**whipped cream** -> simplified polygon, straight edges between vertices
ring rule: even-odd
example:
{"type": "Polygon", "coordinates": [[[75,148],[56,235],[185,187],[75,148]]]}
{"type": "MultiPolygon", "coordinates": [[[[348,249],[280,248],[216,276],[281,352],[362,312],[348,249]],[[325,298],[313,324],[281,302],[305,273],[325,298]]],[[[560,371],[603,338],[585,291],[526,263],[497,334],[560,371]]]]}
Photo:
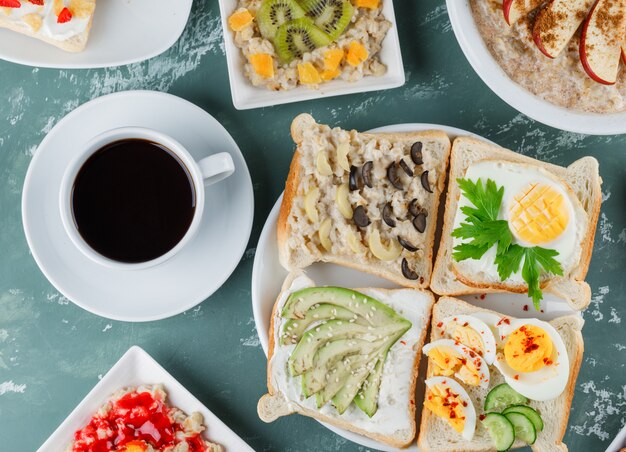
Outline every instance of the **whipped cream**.
{"type": "Polygon", "coordinates": [[[380,292],[373,289],[356,289],[359,291],[389,306],[412,323],[412,327],[392,346],[385,362],[380,387],[377,412],[371,419],[352,403],[344,413],[340,415],[330,402],[318,410],[315,401],[315,397],[305,398],[301,390],[300,377],[291,377],[288,368],[288,360],[296,345],[280,345],[280,333],[283,320],[280,313],[288,297],[293,292],[316,284],[304,275],[293,279],[291,286],[281,294],[278,307],[275,311],[274,326],[274,345],[271,363],[272,374],[271,379],[274,389],[283,393],[288,403],[319,412],[329,417],[347,422],[369,432],[384,435],[392,435],[397,432],[410,429],[413,421],[409,407],[411,383],[416,351],[420,344],[421,335],[427,325],[431,301],[425,294],[407,289],[390,292],[380,292]]]}
{"type": "MultiPolygon", "coordinates": [[[[69,39],[84,32],[87,28],[91,19],[91,15],[83,18],[74,16],[68,22],[62,23],[58,23],[58,18],[54,10],[54,0],[44,0],[44,5],[36,5],[26,0],[20,0],[21,8],[11,8],[7,7],[1,8],[0,17],[4,15],[10,20],[20,25],[27,30],[48,38],[60,41],[64,41],[69,39]],[[33,29],[24,19],[32,14],[39,16],[41,20],[41,27],[37,30],[33,29]]],[[[70,0],[61,0],[63,7],[70,7],[70,0]]]]}

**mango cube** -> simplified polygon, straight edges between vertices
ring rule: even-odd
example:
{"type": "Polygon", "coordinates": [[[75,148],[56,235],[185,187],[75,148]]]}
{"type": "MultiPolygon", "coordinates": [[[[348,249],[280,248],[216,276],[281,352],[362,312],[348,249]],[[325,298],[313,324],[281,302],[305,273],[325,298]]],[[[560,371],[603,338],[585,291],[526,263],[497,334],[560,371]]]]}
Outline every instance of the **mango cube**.
{"type": "Polygon", "coordinates": [[[262,53],[257,54],[253,54],[249,56],[249,60],[255,72],[262,77],[268,79],[274,77],[274,69],[273,58],[270,54],[262,53]]]}
{"type": "Polygon", "coordinates": [[[304,84],[317,84],[322,82],[322,79],[318,71],[312,63],[306,62],[307,63],[298,64],[297,68],[300,82],[304,84]]]}
{"type": "Polygon", "coordinates": [[[240,8],[233,13],[228,19],[228,23],[230,27],[233,31],[240,31],[252,23],[253,17],[249,11],[245,8],[240,8]]]}
{"type": "Polygon", "coordinates": [[[343,49],[332,49],[324,52],[324,69],[328,71],[336,71],[338,68],[344,56],[344,52],[343,49]]]}
{"type": "Polygon", "coordinates": [[[356,41],[352,41],[349,46],[346,55],[346,60],[350,65],[355,67],[358,66],[367,59],[368,55],[369,55],[367,49],[360,43],[356,41]]]}
{"type": "Polygon", "coordinates": [[[379,7],[380,1],[381,0],[355,0],[355,6],[363,8],[376,9],[379,7]]]}

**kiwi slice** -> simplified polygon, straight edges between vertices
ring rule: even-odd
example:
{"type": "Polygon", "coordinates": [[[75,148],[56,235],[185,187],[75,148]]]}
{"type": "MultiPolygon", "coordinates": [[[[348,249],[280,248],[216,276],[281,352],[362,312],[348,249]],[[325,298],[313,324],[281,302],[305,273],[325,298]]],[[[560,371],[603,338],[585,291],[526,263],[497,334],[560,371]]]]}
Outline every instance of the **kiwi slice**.
{"type": "Polygon", "coordinates": [[[292,20],[306,16],[305,12],[299,4],[294,0],[264,0],[261,5],[257,13],[257,20],[261,34],[265,39],[273,40],[279,27],[283,24],[292,20]]]}
{"type": "Polygon", "coordinates": [[[354,8],[349,0],[302,0],[301,4],[307,15],[312,18],[316,26],[328,34],[334,41],[338,38],[349,24],[353,16],[354,8]]]}
{"type": "Polygon", "coordinates": [[[274,44],[278,55],[282,62],[286,64],[290,63],[294,58],[300,58],[306,53],[311,52],[317,48],[325,46],[332,42],[332,38],[316,26],[310,18],[304,17],[284,23],[278,28],[274,40],[274,44]]]}

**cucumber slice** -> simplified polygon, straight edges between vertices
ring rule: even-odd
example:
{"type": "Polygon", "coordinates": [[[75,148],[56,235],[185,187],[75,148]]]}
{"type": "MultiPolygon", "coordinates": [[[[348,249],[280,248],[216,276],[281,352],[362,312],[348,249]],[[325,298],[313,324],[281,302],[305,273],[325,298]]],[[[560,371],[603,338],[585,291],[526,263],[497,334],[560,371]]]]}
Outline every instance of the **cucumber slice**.
{"type": "Polygon", "coordinates": [[[536,431],[534,426],[530,419],[524,415],[520,413],[516,412],[510,412],[505,414],[506,418],[512,423],[515,431],[515,437],[521,440],[530,445],[534,443],[536,439],[536,431]]]}
{"type": "Polygon", "coordinates": [[[509,449],[513,444],[515,440],[515,430],[513,425],[507,417],[498,413],[488,413],[482,421],[483,424],[487,430],[494,444],[498,451],[504,451],[509,449]]]}
{"type": "Polygon", "coordinates": [[[505,409],[502,414],[506,414],[511,412],[515,412],[520,413],[526,416],[533,424],[537,432],[542,431],[544,427],[542,418],[537,411],[530,407],[525,405],[514,405],[505,409]]]}
{"type": "Polygon", "coordinates": [[[523,405],[528,403],[528,399],[514,390],[507,384],[503,383],[493,388],[488,394],[485,400],[484,409],[486,411],[501,411],[510,406],[515,405],[523,405]]]}

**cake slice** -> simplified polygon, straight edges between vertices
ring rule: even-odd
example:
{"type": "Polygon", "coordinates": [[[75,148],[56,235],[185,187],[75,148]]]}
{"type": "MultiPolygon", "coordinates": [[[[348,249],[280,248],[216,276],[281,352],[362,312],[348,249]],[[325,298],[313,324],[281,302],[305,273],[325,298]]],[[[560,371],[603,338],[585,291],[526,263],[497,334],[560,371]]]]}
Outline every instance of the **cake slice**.
{"type": "Polygon", "coordinates": [[[270,329],[267,374],[268,393],[261,398],[258,404],[258,415],[264,422],[271,422],[282,416],[297,413],[358,433],[396,447],[405,447],[413,441],[416,433],[415,408],[415,391],[419,361],[434,298],[430,292],[410,289],[387,290],[370,288],[353,290],[336,287],[316,287],[314,282],[302,274],[295,273],[287,278],[273,310],[270,329]]]}
{"type": "Polygon", "coordinates": [[[392,133],[361,133],[319,124],[307,113],[295,118],[290,129],[297,147],[290,168],[277,226],[280,263],[288,270],[301,269],[319,261],[336,263],[380,276],[403,286],[419,288],[428,288],[432,270],[433,244],[440,196],[444,187],[451,141],[443,131],[432,131],[392,133]]]}
{"type": "Polygon", "coordinates": [[[91,28],[96,4],[96,0],[4,0],[0,9],[0,28],[6,28],[43,41],[69,52],[81,52],[86,46],[91,28]]]}

